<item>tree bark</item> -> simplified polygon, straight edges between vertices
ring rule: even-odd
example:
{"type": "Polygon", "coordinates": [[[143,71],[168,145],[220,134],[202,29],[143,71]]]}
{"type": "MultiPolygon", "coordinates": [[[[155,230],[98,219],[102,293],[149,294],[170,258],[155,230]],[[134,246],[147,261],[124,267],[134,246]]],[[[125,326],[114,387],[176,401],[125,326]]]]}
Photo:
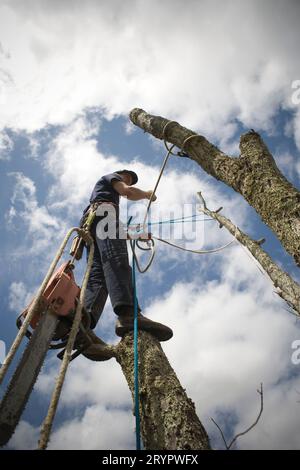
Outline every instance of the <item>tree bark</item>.
{"type": "Polygon", "coordinates": [[[261,245],[263,241],[257,241],[253,240],[238,227],[231,222],[231,220],[220,214],[219,211],[213,211],[207,208],[206,203],[200,192],[199,195],[203,203],[203,208],[201,208],[201,212],[215,219],[220,224],[220,228],[224,226],[242,245],[246,247],[272,281],[276,289],[276,293],[286,301],[289,306],[293,308],[294,312],[300,316],[300,285],[293,280],[290,275],[281,269],[263,249],[261,245]]]}
{"type": "Polygon", "coordinates": [[[275,161],[259,134],[253,130],[241,136],[240,143],[240,156],[236,158],[228,156],[211,143],[203,136],[198,135],[177,123],[158,116],[152,116],[141,109],[135,108],[130,113],[130,118],[133,123],[157,138],[166,140],[174,144],[185,152],[189,153],[184,155],[196,162],[210,175],[226,184],[242,195],[257,212],[261,218],[274,232],[288,253],[292,255],[297,265],[300,266],[300,193],[281,173],[276,165],[275,161]],[[185,140],[193,134],[195,136],[184,145],[185,140]],[[170,123],[166,129],[166,123],[170,123]]]}
{"type": "MultiPolygon", "coordinates": [[[[150,334],[139,330],[139,379],[140,399],[141,433],[145,449],[166,450],[186,450],[195,449],[199,450],[210,449],[209,438],[196,413],[194,403],[187,396],[161,347],[160,343],[150,334]]],[[[133,397],[134,397],[134,373],[133,332],[125,336],[115,348],[116,359],[120,364],[127,381],[133,397]]]]}

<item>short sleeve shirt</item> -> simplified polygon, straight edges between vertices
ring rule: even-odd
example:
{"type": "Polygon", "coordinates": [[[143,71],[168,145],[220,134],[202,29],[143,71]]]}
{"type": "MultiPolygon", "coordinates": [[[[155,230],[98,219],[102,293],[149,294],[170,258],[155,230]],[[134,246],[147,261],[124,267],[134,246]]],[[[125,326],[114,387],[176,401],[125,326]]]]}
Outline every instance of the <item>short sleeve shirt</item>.
{"type": "MultiPolygon", "coordinates": [[[[94,202],[101,201],[106,201],[112,202],[118,206],[119,204],[120,197],[117,191],[115,191],[112,185],[113,180],[123,181],[121,177],[118,173],[112,173],[102,176],[97,182],[92,192],[90,199],[90,204],[94,202]]],[[[82,217],[80,221],[80,225],[82,224],[85,216],[90,206],[90,205],[84,209],[82,217]]]]}
{"type": "Polygon", "coordinates": [[[119,205],[120,196],[118,192],[114,189],[112,184],[113,180],[122,181],[122,177],[117,173],[112,173],[102,176],[97,182],[92,192],[90,199],[90,203],[101,201],[108,201],[113,203],[119,205]]]}

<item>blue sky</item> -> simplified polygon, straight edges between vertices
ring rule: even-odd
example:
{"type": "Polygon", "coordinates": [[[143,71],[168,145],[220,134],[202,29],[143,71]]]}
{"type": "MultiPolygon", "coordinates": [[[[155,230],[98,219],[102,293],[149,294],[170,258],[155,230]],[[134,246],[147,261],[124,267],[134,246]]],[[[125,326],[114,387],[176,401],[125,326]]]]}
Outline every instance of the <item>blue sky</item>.
{"type": "MultiPolygon", "coordinates": [[[[181,1],[172,2],[172,13],[157,1],[150,6],[142,1],[133,2],[131,23],[120,2],[112,2],[110,7],[91,1],[69,8],[69,2],[38,2],[32,1],[30,10],[15,0],[1,5],[0,66],[3,105],[0,112],[1,218],[1,338],[8,346],[16,335],[15,319],[34,294],[66,230],[77,223],[88,201],[93,185],[102,174],[128,167],[139,173],[139,188],[153,188],[165,152],[163,144],[130,125],[128,114],[135,105],[178,122],[204,135],[224,151],[237,157],[239,136],[252,127],[261,134],[285,176],[299,189],[300,109],[292,100],[292,83],[299,78],[294,45],[299,38],[296,16],[297,6],[291,1],[287,9],[275,2],[283,31],[289,29],[289,35],[279,35],[276,14],[272,20],[269,15],[270,1],[263,5],[231,2],[215,17],[216,2],[195,2],[187,14],[181,1]],[[181,14],[182,28],[165,35],[164,21],[174,20],[181,14]],[[140,28],[147,25],[149,15],[155,15],[151,30],[143,36],[140,28]],[[212,35],[210,24],[214,20],[220,35],[212,35]],[[257,29],[256,37],[249,36],[254,24],[257,29]],[[233,20],[236,34],[229,28],[233,20]],[[260,28],[261,17],[265,22],[265,28],[260,28]],[[20,31],[20,38],[11,32],[20,31]]],[[[164,345],[165,352],[196,407],[215,447],[222,448],[222,442],[209,417],[214,417],[230,437],[253,422],[260,404],[256,391],[261,381],[265,386],[265,410],[259,425],[238,443],[239,448],[299,448],[298,366],[291,363],[292,342],[300,338],[299,325],[250,258],[236,245],[214,255],[192,255],[158,244],[156,258],[150,271],[138,277],[138,296],[147,316],[168,323],[174,329],[174,338],[164,345]]],[[[118,366],[112,361],[99,365],[79,357],[70,367],[50,444],[50,448],[134,448],[134,427],[129,390],[118,366]]],[[[286,254],[276,238],[242,197],[208,175],[194,162],[186,158],[171,157],[157,193],[158,199],[153,208],[153,219],[166,218],[173,203],[179,213],[184,204],[197,204],[196,192],[202,190],[210,208],[224,207],[223,213],[254,238],[266,237],[264,247],[282,267],[299,281],[299,272],[290,256],[286,254]]],[[[49,353],[45,366],[17,431],[10,444],[10,448],[35,448],[38,432],[59,364],[54,353],[49,353]]],[[[204,247],[221,246],[231,237],[211,221],[205,221],[195,244],[197,249],[204,233],[204,247]]],[[[115,317],[108,302],[96,331],[106,341],[115,343],[114,326],[115,317]]],[[[82,260],[77,271],[78,283],[85,267],[82,260]]]]}

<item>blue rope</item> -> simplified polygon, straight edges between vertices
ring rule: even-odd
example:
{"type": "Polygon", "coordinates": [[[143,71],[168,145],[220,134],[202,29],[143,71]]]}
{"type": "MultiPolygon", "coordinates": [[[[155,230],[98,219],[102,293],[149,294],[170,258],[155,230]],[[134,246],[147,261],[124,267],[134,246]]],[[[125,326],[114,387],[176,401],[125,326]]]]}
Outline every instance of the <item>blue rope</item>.
{"type": "MultiPolygon", "coordinates": [[[[176,221],[181,222],[192,222],[192,220],[186,220],[184,219],[189,219],[197,217],[199,217],[199,214],[193,214],[193,215],[182,217],[172,219],[163,221],[155,222],[150,223],[150,225],[156,224],[173,223],[176,221]]],[[[195,219],[195,221],[204,221],[213,220],[215,219],[209,218],[201,218],[199,219],[195,219]]]]}
{"type": "MultiPolygon", "coordinates": [[[[149,227],[153,226],[154,225],[160,225],[168,223],[172,224],[179,223],[191,222],[206,221],[215,220],[211,218],[203,218],[191,220],[185,220],[185,219],[197,217],[199,215],[197,214],[193,214],[195,215],[188,216],[181,218],[179,218],[167,220],[156,222],[150,222],[146,225],[149,227]]],[[[141,224],[132,224],[132,226],[129,222],[128,227],[137,226],[141,224]]]]}
{"type": "Polygon", "coordinates": [[[202,219],[184,220],[175,220],[177,219],[172,220],[162,221],[149,223],[148,225],[152,226],[153,225],[159,225],[168,223],[172,224],[179,223],[193,222],[204,221],[209,221],[214,219],[206,218],[206,219],[202,219]]]}
{"type": "MultiPolygon", "coordinates": [[[[193,215],[182,217],[177,218],[163,221],[158,222],[154,222],[151,224],[158,224],[171,222],[176,221],[182,221],[186,219],[196,217],[200,215],[198,214],[193,214],[193,215]]],[[[209,219],[198,219],[201,220],[211,220],[209,219]]],[[[129,222],[128,226],[132,225],[129,222]]],[[[136,225],[135,223],[134,225],[136,225]]],[[[132,220],[132,217],[131,218],[132,220]]]]}
{"type": "Polygon", "coordinates": [[[132,281],[133,285],[134,307],[134,391],[135,411],[136,433],[136,450],[141,450],[140,424],[139,399],[139,384],[138,377],[139,379],[138,366],[138,307],[136,291],[136,281],[135,260],[133,255],[132,262],[132,281]]]}

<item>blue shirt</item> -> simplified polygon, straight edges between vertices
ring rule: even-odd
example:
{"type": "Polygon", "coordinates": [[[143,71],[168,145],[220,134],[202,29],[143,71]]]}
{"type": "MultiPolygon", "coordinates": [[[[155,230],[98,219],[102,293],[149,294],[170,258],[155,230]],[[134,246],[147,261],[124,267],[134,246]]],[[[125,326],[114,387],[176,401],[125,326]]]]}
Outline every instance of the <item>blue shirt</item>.
{"type": "Polygon", "coordinates": [[[113,173],[102,176],[97,182],[92,192],[90,199],[90,204],[84,209],[82,217],[80,223],[81,224],[85,215],[89,208],[91,203],[98,201],[107,201],[112,202],[118,206],[120,198],[119,193],[115,191],[112,185],[113,180],[122,181],[122,177],[117,173],[113,173]]]}
{"type": "Polygon", "coordinates": [[[98,201],[107,201],[112,202],[117,205],[119,205],[120,196],[118,192],[113,188],[112,181],[115,180],[122,181],[122,177],[117,173],[113,173],[102,176],[97,182],[92,192],[90,199],[90,203],[98,201]]]}

